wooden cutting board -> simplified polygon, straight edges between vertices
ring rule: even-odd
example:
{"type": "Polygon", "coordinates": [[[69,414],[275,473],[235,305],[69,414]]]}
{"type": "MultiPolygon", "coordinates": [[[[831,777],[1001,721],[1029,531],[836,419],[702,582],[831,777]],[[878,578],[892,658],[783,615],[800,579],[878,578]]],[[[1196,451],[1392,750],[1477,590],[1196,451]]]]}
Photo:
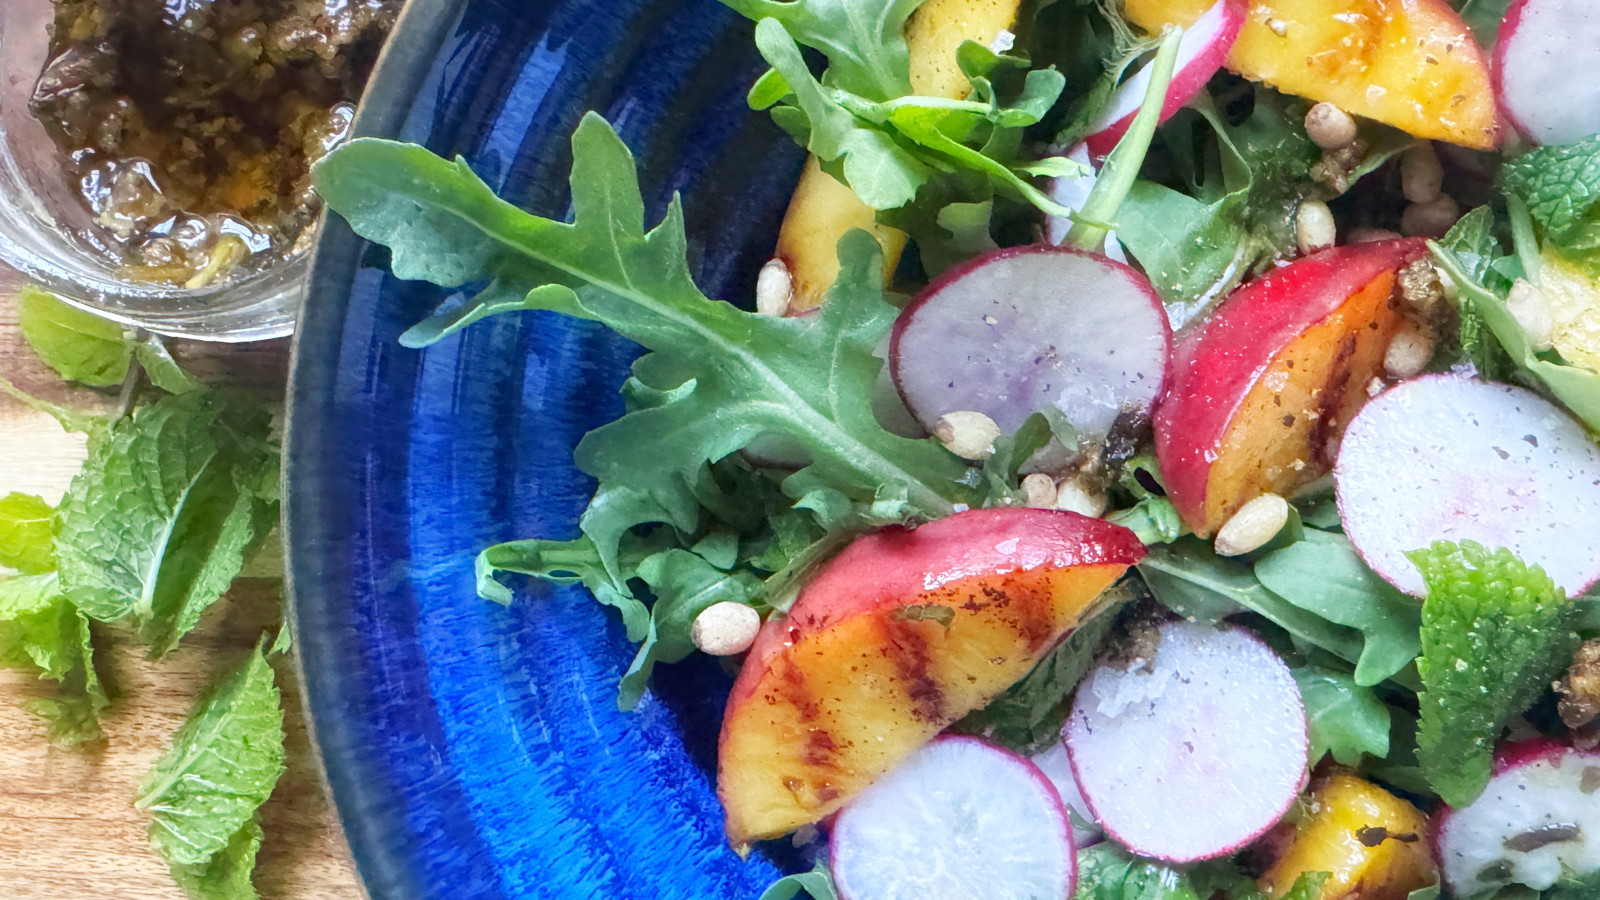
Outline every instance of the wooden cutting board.
{"type": "MultiPolygon", "coordinates": [[[[160,858],[148,847],[145,816],[131,805],[138,785],[205,685],[248,653],[263,632],[277,628],[279,581],[271,578],[244,578],[165,661],[152,662],[113,628],[100,629],[101,673],[119,694],[103,720],[106,739],[82,749],[62,750],[50,747],[37,720],[20,707],[25,698],[49,694],[51,687],[24,674],[0,670],[0,897],[9,900],[183,900],[160,858]]],[[[279,665],[288,729],[289,768],[262,814],[266,835],[255,882],[266,900],[347,900],[364,897],[311,753],[290,666],[279,665]]],[[[14,490],[38,494],[56,503],[83,459],[83,438],[64,433],[51,418],[0,395],[0,497],[14,490]]],[[[17,277],[0,267],[0,374],[35,396],[70,405],[111,407],[111,397],[66,385],[33,356],[18,332],[14,299],[17,277]]],[[[245,346],[187,344],[172,348],[190,371],[210,381],[243,382],[281,391],[286,367],[287,342],[245,346]]]]}

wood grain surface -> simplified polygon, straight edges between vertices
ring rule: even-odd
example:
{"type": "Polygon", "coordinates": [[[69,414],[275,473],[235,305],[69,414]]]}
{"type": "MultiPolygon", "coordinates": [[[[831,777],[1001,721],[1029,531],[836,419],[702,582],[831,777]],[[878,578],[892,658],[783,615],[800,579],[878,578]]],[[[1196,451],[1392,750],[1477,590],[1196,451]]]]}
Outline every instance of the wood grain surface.
{"type": "MultiPolygon", "coordinates": [[[[46,743],[39,721],[20,707],[25,698],[49,694],[51,686],[21,673],[0,670],[0,899],[12,900],[180,900],[183,896],[146,840],[146,817],[131,805],[138,785],[205,685],[243,657],[264,632],[278,627],[280,586],[276,578],[243,578],[170,657],[154,663],[115,626],[97,629],[101,672],[117,695],[103,721],[106,738],[85,748],[61,751],[46,743]]],[[[288,726],[289,768],[262,814],[266,835],[255,882],[266,900],[354,900],[363,896],[311,753],[290,666],[278,665],[288,726]]],[[[56,503],[81,462],[85,448],[81,436],[65,434],[51,418],[0,395],[0,497],[12,491],[35,492],[56,503]]],[[[35,396],[79,407],[111,407],[115,397],[65,384],[33,356],[18,332],[14,299],[17,277],[0,267],[0,374],[35,396]]],[[[286,341],[246,346],[179,345],[172,348],[190,371],[208,380],[245,383],[281,392],[287,357],[286,341]]]]}

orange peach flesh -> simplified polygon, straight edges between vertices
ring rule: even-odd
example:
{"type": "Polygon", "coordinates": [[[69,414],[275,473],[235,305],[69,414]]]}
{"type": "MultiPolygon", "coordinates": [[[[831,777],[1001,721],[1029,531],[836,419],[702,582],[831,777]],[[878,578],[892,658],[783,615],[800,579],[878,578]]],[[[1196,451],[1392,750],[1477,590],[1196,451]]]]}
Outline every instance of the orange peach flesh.
{"type": "Polygon", "coordinates": [[[1308,815],[1299,825],[1287,850],[1261,878],[1260,887],[1274,899],[1286,893],[1303,872],[1326,872],[1330,873],[1316,900],[1404,900],[1410,892],[1435,882],[1436,872],[1430,856],[1427,819],[1410,803],[1357,776],[1337,772],[1318,786],[1308,797],[1308,815]],[[1370,840],[1384,838],[1371,847],[1360,839],[1364,833],[1370,840]]]}
{"type": "MultiPolygon", "coordinates": [[[[1498,142],[1499,126],[1486,57],[1458,15],[1442,0],[1259,0],[1250,3],[1248,18],[1227,60],[1230,70],[1288,93],[1334,104],[1349,112],[1390,124],[1420,138],[1441,140],[1479,149],[1491,149],[1498,142]]],[[[1194,21],[1214,0],[1126,0],[1127,17],[1149,31],[1169,23],[1186,25],[1194,21]]]]}
{"type": "Polygon", "coordinates": [[[1388,271],[1372,281],[1316,325],[1312,326],[1275,356],[1233,414],[1207,478],[1204,519],[1195,530],[1202,536],[1212,534],[1248,500],[1268,492],[1288,496],[1329,469],[1343,427],[1367,399],[1366,384],[1382,371],[1385,352],[1404,319],[1392,298],[1396,274],[1388,271]]]}
{"type": "MultiPolygon", "coordinates": [[[[905,607],[838,620],[765,657],[766,668],[748,696],[731,698],[723,729],[718,778],[730,843],[741,851],[754,841],[774,838],[829,815],[900,760],[968,712],[983,705],[1023,676],[1093,608],[1095,600],[1127,567],[1100,564],[971,577],[907,599],[907,605],[942,605],[952,610],[950,623],[906,616],[905,607]]],[[[747,665],[761,664],[754,652],[747,665]]]]}

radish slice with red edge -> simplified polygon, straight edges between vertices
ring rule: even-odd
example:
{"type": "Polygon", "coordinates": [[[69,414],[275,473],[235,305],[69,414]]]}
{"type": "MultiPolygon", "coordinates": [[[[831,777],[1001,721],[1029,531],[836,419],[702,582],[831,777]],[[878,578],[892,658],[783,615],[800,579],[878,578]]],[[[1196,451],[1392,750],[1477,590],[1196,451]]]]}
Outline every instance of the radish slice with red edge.
{"type": "MultiPolygon", "coordinates": [[[[1245,0],[1219,0],[1186,29],[1180,40],[1173,78],[1168,88],[1159,119],[1163,123],[1194,97],[1223,65],[1245,22],[1247,11],[1245,0]]],[[[1150,88],[1151,68],[1147,65],[1118,85],[1104,109],[1091,126],[1091,132],[1085,142],[1090,153],[1096,160],[1107,156],[1129,128],[1150,88]]]]}
{"type": "Polygon", "coordinates": [[[1494,60],[1494,85],[1502,110],[1520,132],[1544,145],[1572,144],[1600,133],[1600,6],[1593,0],[1518,0],[1509,7],[1499,33],[1494,60]]]}
{"type": "Polygon", "coordinates": [[[1067,813],[1053,785],[1031,761],[976,738],[952,735],[931,741],[861,793],[838,813],[830,833],[830,866],[838,894],[844,900],[932,900],[936,898],[1007,900],[1014,898],[1071,898],[1076,886],[1076,860],[1067,813]]]}
{"type": "Polygon", "coordinates": [[[1284,815],[1306,783],[1308,736],[1302,698],[1288,667],[1269,647],[1247,631],[1179,620],[1159,625],[1159,641],[1150,660],[1104,660],[1079,687],[1064,733],[1076,781],[1096,819],[1108,836],[1139,855],[1180,864],[1235,852],[1267,831],[1284,815]]]}
{"type": "Polygon", "coordinates": [[[1056,788],[1071,817],[1071,825],[1074,845],[1080,849],[1103,841],[1103,833],[1093,823],[1092,815],[1078,787],[1071,768],[1070,758],[1064,742],[1058,741],[1046,749],[1034,755],[1031,759],[1056,788]]]}
{"type": "Polygon", "coordinates": [[[1522,884],[1540,892],[1554,886],[1566,870],[1585,878],[1600,868],[1600,750],[1582,752],[1547,739],[1505,746],[1498,757],[1494,774],[1482,794],[1467,807],[1441,812],[1437,833],[1437,854],[1444,880],[1457,898],[1481,897],[1509,884],[1522,884]]]}
{"type": "Polygon", "coordinates": [[[945,413],[970,409],[988,415],[1006,433],[1014,432],[1032,413],[1052,406],[1062,412],[1084,439],[1097,440],[1107,435],[1120,414],[1146,414],[1165,383],[1171,349],[1171,332],[1160,300],[1143,274],[1097,254],[1039,245],[994,251],[948,271],[922,291],[898,317],[892,333],[889,358],[892,377],[910,412],[928,429],[945,413]]]}
{"type": "Polygon", "coordinates": [[[1490,548],[1507,548],[1527,564],[1540,566],[1558,586],[1575,596],[1600,577],[1600,530],[1583,524],[1600,521],[1600,450],[1577,422],[1548,401],[1524,388],[1484,382],[1464,374],[1439,374],[1405,381],[1366,403],[1347,426],[1335,468],[1336,491],[1343,527],[1358,552],[1373,570],[1403,591],[1421,597],[1425,589],[1420,572],[1405,554],[1440,541],[1472,540],[1490,548]]]}

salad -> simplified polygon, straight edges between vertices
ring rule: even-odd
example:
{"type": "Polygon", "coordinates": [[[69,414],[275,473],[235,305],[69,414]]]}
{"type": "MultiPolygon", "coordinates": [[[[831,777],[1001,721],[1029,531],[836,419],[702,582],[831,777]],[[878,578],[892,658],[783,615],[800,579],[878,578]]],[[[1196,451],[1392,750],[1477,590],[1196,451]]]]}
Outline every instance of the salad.
{"type": "Polygon", "coordinates": [[[1600,896],[1600,622],[1586,593],[1600,575],[1600,446],[1600,231],[1600,105],[1584,72],[1600,72],[1600,14],[1566,0],[1442,3],[925,0],[724,0],[749,19],[768,70],[748,98],[811,152],[769,262],[737,305],[711,299],[694,284],[679,205],[648,230],[631,154],[607,123],[591,113],[573,134],[572,221],[536,217],[498,198],[467,166],[397,142],[354,140],[314,170],[319,193],[364,236],[390,248],[394,273],[462,291],[402,341],[425,347],[491,314],[542,309],[600,322],[645,348],[623,389],[628,411],[580,442],[575,461],[598,485],[575,540],[531,538],[482,551],[479,593],[512,603],[517,575],[582,585],[617,613],[639,649],[618,690],[625,709],[690,653],[711,652],[737,666],[719,741],[718,785],[732,851],[783,838],[808,848],[818,867],[773,885],[768,897],[1365,898],[1600,896]]]}

